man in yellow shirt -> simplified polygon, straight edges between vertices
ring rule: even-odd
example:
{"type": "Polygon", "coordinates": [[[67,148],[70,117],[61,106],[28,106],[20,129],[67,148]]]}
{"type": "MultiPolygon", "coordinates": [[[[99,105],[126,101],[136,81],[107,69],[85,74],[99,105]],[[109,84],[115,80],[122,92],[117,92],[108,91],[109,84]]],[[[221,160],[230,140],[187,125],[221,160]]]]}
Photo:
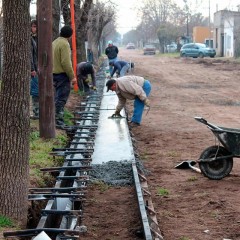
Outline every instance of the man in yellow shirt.
{"type": "Polygon", "coordinates": [[[57,39],[53,41],[52,45],[53,49],[53,82],[55,90],[55,108],[56,114],[55,112],[56,126],[59,127],[64,126],[64,107],[68,99],[70,93],[71,87],[71,83],[74,84],[77,82],[72,65],[71,58],[71,51],[70,46],[68,42],[72,35],[73,31],[70,26],[65,26],[61,28],[60,35],[57,39]]]}

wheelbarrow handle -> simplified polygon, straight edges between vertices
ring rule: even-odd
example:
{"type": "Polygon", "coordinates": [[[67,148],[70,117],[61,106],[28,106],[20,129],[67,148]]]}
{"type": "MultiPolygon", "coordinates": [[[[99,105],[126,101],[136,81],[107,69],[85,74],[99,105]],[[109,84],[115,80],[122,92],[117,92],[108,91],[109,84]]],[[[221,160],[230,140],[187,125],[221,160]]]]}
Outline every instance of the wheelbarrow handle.
{"type": "Polygon", "coordinates": [[[206,125],[215,130],[224,130],[219,127],[208,122],[207,121],[207,120],[201,117],[194,117],[195,119],[196,120],[206,125]]]}

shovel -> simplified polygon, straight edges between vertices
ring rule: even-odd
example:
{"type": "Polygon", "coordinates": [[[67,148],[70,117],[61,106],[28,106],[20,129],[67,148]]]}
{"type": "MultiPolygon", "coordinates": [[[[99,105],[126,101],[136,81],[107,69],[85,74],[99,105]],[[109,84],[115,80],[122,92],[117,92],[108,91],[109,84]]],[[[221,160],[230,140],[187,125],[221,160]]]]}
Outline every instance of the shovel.
{"type": "Polygon", "coordinates": [[[193,166],[196,164],[196,161],[192,160],[186,160],[188,161],[184,161],[175,166],[175,168],[180,169],[188,169],[190,168],[195,171],[201,173],[201,170],[198,168],[193,166]]]}

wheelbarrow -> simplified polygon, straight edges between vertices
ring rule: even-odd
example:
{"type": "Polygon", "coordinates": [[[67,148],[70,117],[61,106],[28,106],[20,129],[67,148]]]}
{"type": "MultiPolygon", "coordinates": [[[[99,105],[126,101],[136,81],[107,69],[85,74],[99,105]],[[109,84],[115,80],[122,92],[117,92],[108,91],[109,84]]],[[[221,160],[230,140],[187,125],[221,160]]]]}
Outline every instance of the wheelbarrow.
{"type": "Polygon", "coordinates": [[[212,132],[216,137],[218,141],[219,145],[214,145],[207,148],[201,153],[200,157],[197,161],[200,169],[204,176],[214,180],[219,180],[229,175],[233,167],[233,157],[240,158],[240,129],[235,129],[217,126],[208,122],[204,118],[200,117],[195,117],[195,121],[196,120],[206,125],[212,132]]]}

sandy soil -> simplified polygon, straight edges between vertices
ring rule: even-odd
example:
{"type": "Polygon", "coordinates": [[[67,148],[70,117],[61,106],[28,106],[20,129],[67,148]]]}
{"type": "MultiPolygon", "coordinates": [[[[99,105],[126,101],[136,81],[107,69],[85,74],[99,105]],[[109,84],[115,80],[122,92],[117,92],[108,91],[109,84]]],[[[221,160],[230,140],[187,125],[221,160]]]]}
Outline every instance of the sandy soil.
{"type": "MultiPolygon", "coordinates": [[[[135,63],[134,75],[143,76],[151,81],[152,85],[151,102],[151,109],[147,116],[144,112],[142,126],[132,129],[144,165],[150,172],[147,178],[160,228],[165,240],[217,240],[230,239],[235,240],[240,239],[240,193],[239,189],[240,183],[240,160],[234,157],[234,165],[230,175],[221,180],[211,180],[201,174],[189,169],[176,169],[175,166],[179,163],[186,160],[197,160],[206,148],[216,143],[214,136],[207,126],[195,121],[194,116],[200,116],[217,125],[234,128],[240,128],[239,107],[240,103],[239,96],[240,89],[239,82],[239,75],[240,65],[227,60],[206,58],[202,59],[187,59],[153,56],[144,56],[142,51],[120,49],[120,57],[125,60],[131,61],[135,63]],[[162,188],[169,194],[163,196],[159,193],[162,188]]],[[[83,239],[141,239],[135,234],[139,226],[138,214],[134,213],[138,206],[131,203],[134,198],[134,190],[130,188],[108,188],[103,190],[98,186],[93,187],[89,192],[90,200],[86,205],[86,220],[89,232],[83,239]]],[[[131,111],[133,103],[129,102],[128,107],[131,111]]]]}

